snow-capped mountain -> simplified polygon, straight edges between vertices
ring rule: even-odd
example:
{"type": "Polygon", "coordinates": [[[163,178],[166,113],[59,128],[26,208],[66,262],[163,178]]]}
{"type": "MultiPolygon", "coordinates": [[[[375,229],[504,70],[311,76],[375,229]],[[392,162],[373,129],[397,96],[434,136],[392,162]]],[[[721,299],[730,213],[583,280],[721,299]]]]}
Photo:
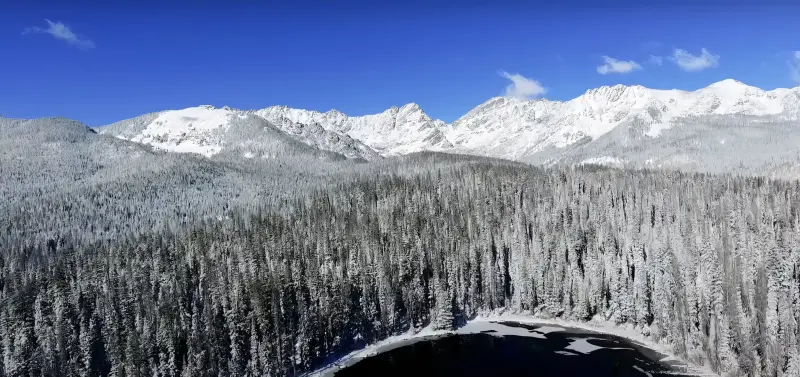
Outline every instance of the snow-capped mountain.
{"type": "Polygon", "coordinates": [[[300,124],[318,124],[328,130],[348,135],[355,139],[359,140],[385,156],[393,156],[427,150],[448,150],[453,148],[445,136],[448,126],[442,120],[432,120],[415,102],[399,107],[393,107],[379,114],[371,115],[350,117],[336,110],[332,110],[324,113],[314,111],[295,109],[282,106],[275,106],[255,111],[256,114],[272,122],[280,123],[282,119],[287,119],[300,124]]]}
{"type": "Polygon", "coordinates": [[[765,91],[734,80],[725,80],[695,91],[649,89],[641,86],[607,86],[589,90],[582,95],[569,101],[527,100],[500,97],[491,99],[454,122],[446,136],[459,151],[482,154],[518,160],[527,160],[535,154],[548,148],[560,148],[597,139],[619,126],[633,121],[649,125],[641,132],[650,137],[658,137],[662,131],[671,127],[675,120],[689,116],[735,114],[760,116],[784,114],[787,118],[796,119],[800,102],[800,88],[765,91]]]}
{"type": "Polygon", "coordinates": [[[180,110],[170,110],[147,114],[103,127],[96,128],[98,132],[115,136],[119,138],[150,145],[168,151],[186,153],[196,153],[209,157],[219,154],[224,150],[240,150],[244,157],[250,158],[255,156],[268,157],[275,154],[287,153],[287,148],[298,142],[315,150],[337,153],[346,157],[372,160],[382,157],[369,147],[347,135],[328,130],[313,122],[303,123],[294,122],[286,118],[277,118],[271,123],[249,111],[204,105],[180,110]]]}
{"type": "Polygon", "coordinates": [[[284,117],[301,124],[316,123],[329,130],[347,134],[369,146],[385,156],[389,156],[427,150],[456,152],[527,161],[538,153],[551,148],[563,148],[596,140],[620,125],[635,122],[647,125],[642,131],[647,137],[656,138],[663,131],[672,127],[676,120],[691,116],[724,115],[780,116],[785,120],[797,119],[800,114],[800,88],[765,91],[734,80],[724,80],[695,91],[649,89],[641,86],[606,86],[586,91],[583,95],[568,101],[528,100],[506,97],[495,97],[476,107],[451,124],[432,119],[415,104],[392,108],[380,114],[350,117],[334,110],[325,113],[281,107],[273,107],[256,111],[258,115],[272,121],[284,117]]]}
{"type": "MultiPolygon", "coordinates": [[[[506,97],[495,97],[476,107],[451,124],[430,118],[416,103],[393,107],[379,114],[360,116],[348,116],[336,110],[322,112],[278,106],[248,111],[215,108],[206,106],[151,114],[99,129],[123,138],[178,152],[196,152],[209,156],[231,146],[225,135],[233,130],[232,119],[263,119],[291,137],[313,147],[367,160],[422,151],[438,151],[479,155],[538,163],[589,162],[625,165],[629,162],[635,165],[659,166],[658,161],[682,161],[688,159],[665,154],[651,156],[641,151],[657,144],[671,143],[670,138],[683,137],[690,128],[698,144],[704,144],[705,128],[693,126],[714,119],[714,138],[726,130],[716,127],[729,116],[744,116],[751,122],[783,122],[779,128],[785,132],[786,124],[800,120],[800,87],[767,91],[728,79],[694,91],[650,89],[640,86],[613,85],[588,90],[583,94],[569,101],[529,100],[506,97]],[[622,150],[636,150],[639,154],[635,161],[626,161],[622,150]]],[[[729,146],[747,144],[748,140],[733,141],[738,137],[763,137],[763,132],[747,132],[728,137],[729,146]]],[[[669,163],[671,167],[680,167],[680,163],[669,163]]]]}

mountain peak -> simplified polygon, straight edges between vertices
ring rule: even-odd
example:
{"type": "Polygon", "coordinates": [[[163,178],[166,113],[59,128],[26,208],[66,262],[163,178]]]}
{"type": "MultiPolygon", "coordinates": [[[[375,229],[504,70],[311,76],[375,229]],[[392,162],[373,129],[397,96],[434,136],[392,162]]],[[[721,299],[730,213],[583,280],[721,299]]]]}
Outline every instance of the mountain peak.
{"type": "Polygon", "coordinates": [[[730,79],[725,79],[711,84],[708,86],[727,86],[731,85],[742,86],[749,86],[738,80],[732,79],[728,78],[730,79]]]}
{"type": "Polygon", "coordinates": [[[619,92],[623,92],[632,90],[634,91],[638,91],[651,90],[640,85],[633,85],[616,84],[610,85],[601,86],[597,88],[589,89],[584,94],[602,93],[619,92]]]}
{"type": "Polygon", "coordinates": [[[421,109],[419,105],[417,103],[411,102],[400,107],[399,111],[421,111],[421,109]]]}
{"type": "Polygon", "coordinates": [[[493,97],[479,105],[477,107],[490,106],[501,106],[507,104],[528,102],[537,101],[535,100],[529,100],[517,97],[511,96],[497,96],[493,97]]]}
{"type": "Polygon", "coordinates": [[[398,113],[397,111],[398,116],[405,117],[418,117],[420,120],[427,121],[431,119],[417,103],[409,103],[399,108],[398,113]]]}
{"type": "Polygon", "coordinates": [[[757,89],[757,88],[747,85],[740,81],[733,79],[726,79],[711,84],[706,88],[721,90],[729,91],[733,90],[740,91],[744,89],[757,89]]]}
{"type": "Polygon", "coordinates": [[[583,101],[598,104],[606,104],[615,103],[619,101],[627,101],[625,102],[635,101],[640,98],[647,96],[650,90],[639,85],[629,86],[618,84],[610,86],[603,86],[593,89],[588,90],[581,96],[577,98],[583,101]]]}

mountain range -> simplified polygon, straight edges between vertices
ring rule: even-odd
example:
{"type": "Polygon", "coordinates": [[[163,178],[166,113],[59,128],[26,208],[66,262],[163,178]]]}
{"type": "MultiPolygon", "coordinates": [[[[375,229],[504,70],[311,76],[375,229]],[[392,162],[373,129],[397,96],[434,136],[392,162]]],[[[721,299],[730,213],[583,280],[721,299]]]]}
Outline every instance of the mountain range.
{"type": "Polygon", "coordinates": [[[205,106],[151,113],[95,129],[101,133],[175,152],[194,152],[210,157],[233,149],[246,158],[275,156],[275,148],[264,145],[276,142],[276,137],[295,140],[312,147],[356,159],[371,160],[423,151],[435,151],[477,155],[548,165],[593,163],[621,167],[683,169],[696,171],[795,176],[800,172],[797,122],[800,117],[800,88],[763,90],[729,78],[694,91],[648,89],[641,86],[614,85],[592,89],[569,101],[531,100],[495,96],[449,124],[430,117],[415,103],[389,109],[379,114],[360,116],[349,116],[337,110],[322,112],[278,106],[257,110],[242,110],[205,106]]]}
{"type": "Polygon", "coordinates": [[[800,302],[793,293],[800,269],[800,182],[659,171],[650,168],[800,177],[799,88],[764,91],[728,79],[694,92],[654,90],[636,86],[601,87],[566,102],[495,97],[450,124],[431,118],[415,103],[355,118],[333,110],[325,113],[281,107],[249,110],[203,106],[151,113],[94,129],[68,118],[0,119],[0,240],[0,254],[2,375],[294,375],[351,359],[353,352],[415,329],[448,330],[468,318],[497,312],[606,325],[672,350],[674,358],[653,357],[653,361],[683,360],[709,367],[721,375],[800,376],[800,352],[797,348],[800,302]],[[648,168],[643,170],[600,169],[586,164],[648,168]],[[529,164],[576,166],[569,169],[542,169],[529,164]]]}

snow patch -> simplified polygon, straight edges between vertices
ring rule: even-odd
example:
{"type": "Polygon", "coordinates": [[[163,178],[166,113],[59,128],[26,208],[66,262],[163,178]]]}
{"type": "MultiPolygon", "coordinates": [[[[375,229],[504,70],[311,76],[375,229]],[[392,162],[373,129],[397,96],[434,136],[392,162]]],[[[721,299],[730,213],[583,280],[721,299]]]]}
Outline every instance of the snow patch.
{"type": "Polygon", "coordinates": [[[532,337],[542,339],[548,339],[543,334],[534,330],[530,330],[523,328],[504,325],[500,323],[485,321],[473,321],[455,331],[456,334],[483,334],[495,336],[513,336],[532,337]]]}
{"type": "Polygon", "coordinates": [[[232,113],[230,109],[218,109],[207,106],[200,106],[179,110],[167,111],[160,114],[148,127],[153,133],[164,132],[183,132],[187,130],[193,130],[197,131],[217,129],[227,125],[229,118],[232,113]]]}
{"type": "Polygon", "coordinates": [[[554,351],[554,353],[569,356],[578,356],[578,354],[568,351],[560,350],[558,351],[554,351]]]}
{"type": "Polygon", "coordinates": [[[554,332],[561,332],[566,331],[566,329],[562,327],[550,326],[540,326],[542,327],[538,327],[535,331],[539,333],[546,334],[548,334],[554,332]]]}
{"type": "Polygon", "coordinates": [[[210,157],[222,151],[222,146],[214,140],[214,134],[228,129],[230,117],[234,114],[231,109],[218,109],[208,105],[203,105],[186,109],[165,111],[161,113],[138,134],[130,139],[132,141],[151,145],[159,149],[181,153],[195,153],[210,157]]]}
{"type": "Polygon", "coordinates": [[[590,338],[569,338],[573,341],[564,349],[572,350],[584,354],[588,354],[597,350],[602,349],[626,349],[630,350],[632,348],[622,347],[607,347],[599,346],[589,343],[589,340],[603,340],[601,339],[588,337],[590,338]]]}
{"type": "Polygon", "coordinates": [[[588,354],[594,351],[605,348],[603,347],[594,345],[588,342],[588,340],[593,339],[599,339],[597,338],[571,338],[572,342],[569,345],[565,347],[565,349],[574,351],[580,353],[584,354],[588,354]]]}
{"type": "Polygon", "coordinates": [[[586,159],[580,162],[579,165],[592,164],[620,167],[624,165],[624,161],[619,158],[610,156],[602,156],[600,157],[594,157],[586,159]]]}
{"type": "Polygon", "coordinates": [[[644,133],[645,135],[650,137],[653,138],[659,137],[664,130],[671,128],[670,124],[664,123],[655,123],[650,126],[649,130],[644,133]]]}

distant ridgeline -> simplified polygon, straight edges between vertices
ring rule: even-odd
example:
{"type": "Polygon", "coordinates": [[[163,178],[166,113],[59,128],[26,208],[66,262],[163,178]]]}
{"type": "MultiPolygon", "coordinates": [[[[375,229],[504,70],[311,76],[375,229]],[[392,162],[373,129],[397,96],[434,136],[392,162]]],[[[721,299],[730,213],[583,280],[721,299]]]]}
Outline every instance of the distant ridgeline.
{"type": "MultiPolygon", "coordinates": [[[[251,165],[220,160],[213,163],[187,158],[147,176],[117,167],[86,184],[84,191],[45,192],[1,209],[0,226],[8,230],[0,245],[0,346],[4,376],[289,376],[314,369],[368,343],[420,326],[452,327],[480,311],[502,307],[577,320],[598,316],[622,324],[631,324],[656,341],[671,344],[678,355],[721,371],[757,376],[800,376],[800,187],[797,182],[774,182],[756,178],[600,169],[590,166],[565,170],[543,170],[511,162],[423,153],[339,170],[340,176],[323,186],[300,183],[293,198],[270,201],[272,193],[257,186],[276,182],[260,167],[257,183],[248,180],[251,165]],[[76,220],[99,224],[125,223],[130,217],[139,225],[98,236],[81,236],[84,224],[64,224],[76,220]],[[221,221],[195,214],[227,210],[221,221]],[[39,227],[41,232],[24,233],[16,222],[39,227]],[[75,207],[97,209],[92,216],[65,209],[75,207]],[[182,206],[167,205],[170,195],[179,195],[182,206]],[[142,177],[173,179],[168,186],[142,177]],[[169,226],[177,217],[188,226],[169,226]],[[230,208],[217,206],[230,199],[230,208]]],[[[16,182],[32,182],[31,174],[13,170],[16,182]]],[[[160,161],[151,150],[137,149],[146,161],[160,161]]],[[[3,192],[24,195],[7,184],[3,192]]],[[[286,175],[311,181],[310,174],[286,175]]],[[[101,163],[84,156],[82,164],[101,163]]],[[[12,171],[6,163],[3,183],[12,171]]],[[[132,147],[119,140],[119,151],[132,147]]]]}

